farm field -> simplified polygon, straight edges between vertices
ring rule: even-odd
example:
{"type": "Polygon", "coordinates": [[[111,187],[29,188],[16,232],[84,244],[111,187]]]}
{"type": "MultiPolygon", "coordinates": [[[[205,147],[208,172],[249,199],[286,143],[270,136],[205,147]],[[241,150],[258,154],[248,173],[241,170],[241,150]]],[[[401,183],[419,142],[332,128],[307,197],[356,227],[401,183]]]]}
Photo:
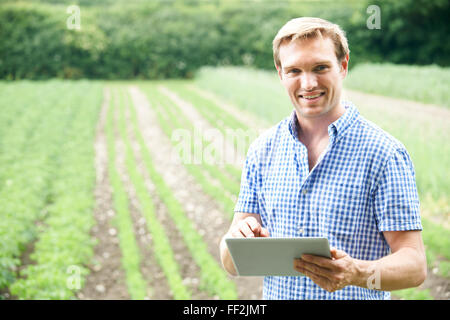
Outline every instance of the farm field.
{"type": "MultiPolygon", "coordinates": [[[[253,70],[227,68],[205,69],[193,80],[108,82],[100,81],[61,81],[0,83],[0,102],[4,111],[0,115],[0,281],[0,299],[262,299],[262,278],[231,278],[221,267],[218,248],[220,239],[229,227],[239,187],[241,169],[249,143],[262,131],[288,115],[291,109],[288,99],[272,73],[253,70]]],[[[428,278],[420,288],[393,292],[394,298],[415,299],[450,299],[450,255],[449,244],[450,182],[446,168],[450,167],[450,113],[448,109],[346,89],[345,96],[354,102],[363,115],[392,134],[405,144],[414,162],[421,203],[425,242],[429,267],[428,278]]]]}

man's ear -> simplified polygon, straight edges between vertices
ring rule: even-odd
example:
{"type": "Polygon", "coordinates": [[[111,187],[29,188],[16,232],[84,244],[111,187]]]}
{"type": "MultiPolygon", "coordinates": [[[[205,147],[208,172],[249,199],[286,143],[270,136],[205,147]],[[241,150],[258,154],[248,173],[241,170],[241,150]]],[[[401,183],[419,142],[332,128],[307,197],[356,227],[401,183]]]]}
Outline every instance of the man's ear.
{"type": "Polygon", "coordinates": [[[282,77],[282,72],[281,67],[279,67],[275,61],[274,59],[274,64],[277,70],[278,76],[279,74],[279,79],[282,80],[283,80],[282,77]]]}
{"type": "Polygon", "coordinates": [[[340,69],[342,73],[343,77],[344,79],[348,73],[349,55],[348,53],[340,62],[340,69]]]}

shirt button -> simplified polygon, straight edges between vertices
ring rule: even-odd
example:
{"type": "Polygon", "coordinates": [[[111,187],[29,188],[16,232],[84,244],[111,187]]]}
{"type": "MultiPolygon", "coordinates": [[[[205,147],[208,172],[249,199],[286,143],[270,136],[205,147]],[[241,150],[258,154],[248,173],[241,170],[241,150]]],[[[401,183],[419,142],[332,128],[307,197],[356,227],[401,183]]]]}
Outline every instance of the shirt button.
{"type": "Polygon", "coordinates": [[[304,227],[299,227],[298,232],[301,234],[303,234],[304,229],[302,228],[304,227]]]}
{"type": "Polygon", "coordinates": [[[308,190],[307,189],[303,189],[302,192],[305,196],[308,192],[308,190]]]}

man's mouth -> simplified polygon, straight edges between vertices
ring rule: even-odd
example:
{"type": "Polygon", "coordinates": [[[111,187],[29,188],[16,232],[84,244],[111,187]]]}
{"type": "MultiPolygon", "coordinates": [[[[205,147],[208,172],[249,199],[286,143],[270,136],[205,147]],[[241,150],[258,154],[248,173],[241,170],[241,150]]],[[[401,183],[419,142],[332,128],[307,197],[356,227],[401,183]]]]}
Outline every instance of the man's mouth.
{"type": "Polygon", "coordinates": [[[319,96],[323,96],[325,93],[326,92],[323,92],[319,93],[311,95],[312,94],[304,95],[299,95],[299,97],[309,100],[311,100],[321,97],[319,96]]]}

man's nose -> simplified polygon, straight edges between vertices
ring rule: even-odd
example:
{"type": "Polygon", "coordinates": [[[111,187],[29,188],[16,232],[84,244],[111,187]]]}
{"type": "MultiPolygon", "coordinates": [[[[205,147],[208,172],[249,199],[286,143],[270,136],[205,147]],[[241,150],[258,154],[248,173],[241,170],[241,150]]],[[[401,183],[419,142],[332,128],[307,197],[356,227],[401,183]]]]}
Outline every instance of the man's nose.
{"type": "Polygon", "coordinates": [[[302,89],[307,91],[312,90],[317,87],[317,80],[315,75],[314,74],[306,73],[307,72],[303,73],[300,79],[301,83],[301,87],[302,89]]]}

